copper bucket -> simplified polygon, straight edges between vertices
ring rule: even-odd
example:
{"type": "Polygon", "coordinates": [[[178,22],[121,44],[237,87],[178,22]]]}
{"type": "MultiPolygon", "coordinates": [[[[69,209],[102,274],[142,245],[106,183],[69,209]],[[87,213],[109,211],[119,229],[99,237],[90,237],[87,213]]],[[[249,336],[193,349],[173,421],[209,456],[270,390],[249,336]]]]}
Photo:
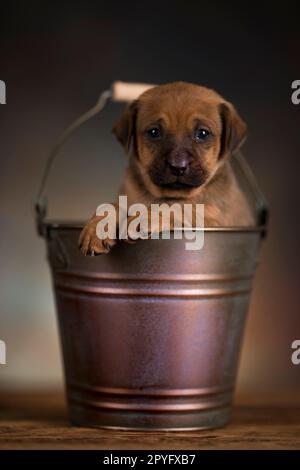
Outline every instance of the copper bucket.
{"type": "Polygon", "coordinates": [[[38,206],[38,219],[39,231],[46,239],[53,280],[64,361],[66,390],[72,424],[120,429],[161,430],[188,430],[221,427],[229,422],[241,343],[252,283],[267,214],[265,202],[245,161],[241,156],[235,156],[233,163],[237,175],[257,215],[257,226],[252,228],[205,228],[204,248],[196,252],[185,250],[185,239],[157,240],[141,240],[132,245],[121,242],[107,255],[85,258],[78,249],[78,239],[82,224],[49,223],[45,219],[45,212],[38,206]]]}

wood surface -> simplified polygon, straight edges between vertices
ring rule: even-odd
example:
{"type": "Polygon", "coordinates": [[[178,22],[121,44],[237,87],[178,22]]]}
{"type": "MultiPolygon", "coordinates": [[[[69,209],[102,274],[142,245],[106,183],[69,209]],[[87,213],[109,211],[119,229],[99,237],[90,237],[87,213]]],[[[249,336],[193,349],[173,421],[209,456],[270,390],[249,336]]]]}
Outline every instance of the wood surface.
{"type": "Polygon", "coordinates": [[[145,449],[149,450],[172,449],[300,449],[300,405],[287,406],[236,406],[233,411],[232,422],[228,427],[216,430],[181,432],[147,432],[117,431],[74,427],[69,424],[63,395],[59,393],[31,393],[22,394],[6,393],[0,395],[0,449],[103,449],[107,450],[120,449],[145,449]]]}

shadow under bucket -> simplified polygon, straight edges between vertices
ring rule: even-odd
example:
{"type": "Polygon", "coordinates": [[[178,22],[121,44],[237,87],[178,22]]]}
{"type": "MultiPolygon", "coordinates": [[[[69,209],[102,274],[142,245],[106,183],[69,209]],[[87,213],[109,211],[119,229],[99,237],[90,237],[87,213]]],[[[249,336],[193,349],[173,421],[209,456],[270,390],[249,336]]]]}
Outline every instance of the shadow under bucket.
{"type": "Polygon", "coordinates": [[[47,224],[48,255],[52,271],[64,360],[67,396],[72,424],[127,429],[160,430],[186,430],[211,428],[225,425],[229,420],[241,341],[262,233],[262,229],[205,229],[203,249],[197,252],[185,250],[186,240],[141,240],[133,244],[120,243],[107,255],[95,257],[84,257],[78,249],[79,225],[47,224]]]}

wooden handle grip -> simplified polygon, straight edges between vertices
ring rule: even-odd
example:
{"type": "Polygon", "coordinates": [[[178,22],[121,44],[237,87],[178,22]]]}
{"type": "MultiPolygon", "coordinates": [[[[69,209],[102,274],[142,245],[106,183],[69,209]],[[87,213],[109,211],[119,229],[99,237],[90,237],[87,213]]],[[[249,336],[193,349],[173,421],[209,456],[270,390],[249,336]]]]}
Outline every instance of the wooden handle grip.
{"type": "Polygon", "coordinates": [[[141,83],[131,83],[119,81],[113,82],[111,90],[112,94],[112,100],[118,102],[129,102],[134,100],[138,98],[142,93],[156,85],[141,83]]]}

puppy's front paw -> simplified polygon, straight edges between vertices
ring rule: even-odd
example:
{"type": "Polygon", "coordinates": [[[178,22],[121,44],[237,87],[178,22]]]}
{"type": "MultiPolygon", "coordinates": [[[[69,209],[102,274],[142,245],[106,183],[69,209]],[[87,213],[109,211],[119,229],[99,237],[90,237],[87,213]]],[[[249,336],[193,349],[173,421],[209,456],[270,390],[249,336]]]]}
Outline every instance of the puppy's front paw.
{"type": "Polygon", "coordinates": [[[110,252],[110,251],[116,243],[116,240],[108,238],[104,239],[100,239],[97,235],[96,231],[96,227],[97,223],[91,222],[85,226],[80,235],[79,240],[79,247],[84,255],[89,256],[87,255],[93,256],[101,254],[106,254],[110,252]]]}
{"type": "Polygon", "coordinates": [[[128,237],[127,242],[132,243],[138,239],[159,238],[161,234],[165,232],[168,233],[177,228],[182,228],[182,219],[178,220],[173,218],[165,218],[160,214],[153,214],[150,207],[147,212],[143,217],[139,218],[135,215],[127,218],[126,222],[127,224],[127,231],[128,237]]]}

